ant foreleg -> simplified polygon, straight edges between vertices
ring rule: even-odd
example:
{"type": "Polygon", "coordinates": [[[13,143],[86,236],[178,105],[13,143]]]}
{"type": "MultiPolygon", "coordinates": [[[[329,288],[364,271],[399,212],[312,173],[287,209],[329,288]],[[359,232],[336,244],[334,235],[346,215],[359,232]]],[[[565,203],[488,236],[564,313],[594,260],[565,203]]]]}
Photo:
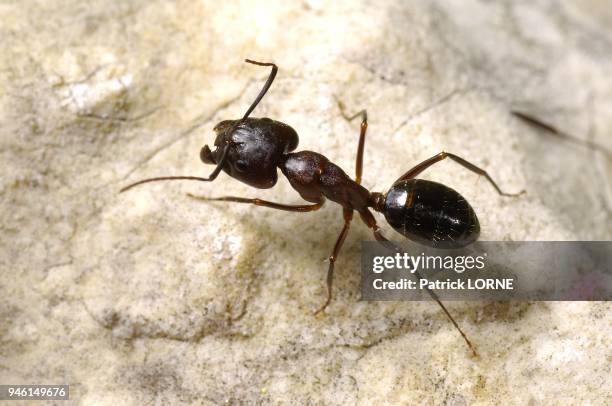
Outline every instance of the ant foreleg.
{"type": "Polygon", "coordinates": [[[344,225],[342,230],[336,241],[332,254],[329,258],[329,264],[327,276],[327,299],[323,305],[313,313],[316,315],[323,311],[330,303],[332,298],[332,292],[333,274],[335,261],[336,261],[340,251],[348,233],[350,227],[350,223],[353,217],[353,210],[349,209],[344,209],[343,213],[344,221],[344,225]]]}
{"type": "Polygon", "coordinates": [[[509,193],[503,192],[500,188],[487,172],[466,160],[454,154],[445,152],[441,152],[420,163],[408,171],[394,182],[394,184],[404,180],[411,179],[415,177],[426,169],[434,164],[443,160],[449,158],[471,171],[481,176],[484,176],[492,185],[500,195],[510,197],[518,196],[526,192],[524,190],[518,193],[509,193]]]}
{"type": "MultiPolygon", "coordinates": [[[[372,229],[375,239],[385,246],[388,249],[396,251],[401,253],[404,252],[398,245],[384,237],[379,228],[374,217],[370,211],[366,209],[366,210],[360,213],[361,218],[368,227],[372,229]]],[[[435,292],[434,292],[427,287],[425,287],[426,290],[431,297],[437,302],[451,322],[459,332],[472,352],[474,356],[478,356],[477,352],[467,337],[461,329],[458,324],[447,309],[443,304],[435,292]]],[[[418,271],[419,270],[414,270],[414,274],[419,280],[424,279],[418,271]]]]}
{"type": "Polygon", "coordinates": [[[355,183],[361,184],[362,175],[363,169],[363,157],[364,153],[365,137],[368,125],[367,116],[367,111],[364,109],[349,117],[345,112],[343,103],[337,99],[338,106],[340,110],[342,116],[349,122],[356,118],[360,115],[362,120],[360,128],[360,136],[358,146],[356,162],[356,172],[355,183]]]}
{"type": "Polygon", "coordinates": [[[216,198],[209,197],[197,196],[190,194],[186,195],[196,200],[209,201],[225,201],[241,203],[252,204],[259,206],[267,207],[279,210],[295,212],[309,212],[318,210],[324,205],[325,199],[319,202],[311,205],[287,205],[268,201],[256,198],[244,198],[232,196],[214,197],[216,198]]]}

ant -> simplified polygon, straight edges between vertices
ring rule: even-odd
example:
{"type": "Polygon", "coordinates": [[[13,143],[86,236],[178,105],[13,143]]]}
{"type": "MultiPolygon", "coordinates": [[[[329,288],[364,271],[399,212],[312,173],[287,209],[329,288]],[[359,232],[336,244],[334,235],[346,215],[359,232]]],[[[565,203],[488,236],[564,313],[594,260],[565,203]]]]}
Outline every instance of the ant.
{"type": "MultiPolygon", "coordinates": [[[[502,191],[487,172],[457,155],[441,152],[415,166],[397,179],[386,194],[371,192],[361,185],[365,139],[368,123],[366,109],[350,117],[342,114],[349,121],[361,116],[361,125],[357,151],[355,179],[351,179],[344,171],[321,154],[311,151],[292,152],[297,148],[299,139],[295,130],[287,124],[267,118],[250,118],[249,116],[267,92],[275,78],[278,68],[274,63],[266,63],[245,59],[247,63],[272,68],[269,76],[261,91],[241,119],[220,121],[214,128],[216,135],[214,152],[206,144],[200,151],[201,162],[217,165],[209,177],[183,176],[167,176],[144,179],[124,187],[120,192],[124,192],[138,185],[150,182],[170,180],[194,180],[208,182],[214,181],[222,170],[236,179],[256,188],[264,189],[273,187],[278,180],[277,168],[283,173],[302,198],[311,204],[289,205],[259,199],[228,196],[212,198],[188,195],[199,200],[244,203],[292,212],[309,212],[320,210],[327,198],[343,207],[344,224],[330,255],[327,276],[327,300],[315,311],[315,315],[320,313],[331,303],[334,266],[347,235],[355,210],[377,240],[398,250],[382,233],[371,210],[383,213],[388,223],[398,232],[408,238],[428,246],[442,248],[460,248],[472,243],[478,238],[480,231],[479,221],[472,207],[459,193],[447,186],[435,182],[414,178],[422,172],[436,163],[449,158],[471,171],[486,178],[501,196],[517,196],[502,191]]],[[[477,355],[472,344],[434,292],[428,289],[428,293],[439,305],[463,338],[473,354],[477,355]]],[[[421,279],[421,275],[415,271],[416,276],[421,279]]]]}

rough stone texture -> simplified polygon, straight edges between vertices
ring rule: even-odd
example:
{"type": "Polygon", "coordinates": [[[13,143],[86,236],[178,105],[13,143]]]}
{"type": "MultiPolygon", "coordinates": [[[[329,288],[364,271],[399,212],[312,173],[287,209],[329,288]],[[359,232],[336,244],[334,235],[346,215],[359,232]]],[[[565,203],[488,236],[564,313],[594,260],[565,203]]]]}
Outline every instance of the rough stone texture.
{"type": "Polygon", "coordinates": [[[213,141],[212,127],[218,120],[240,117],[262,86],[268,70],[241,63],[244,58],[275,61],[281,69],[274,86],[254,114],[288,122],[301,134],[300,148],[320,151],[352,173],[359,125],[342,120],[334,98],[344,101],[349,110],[369,109],[370,122],[365,161],[365,186],[382,192],[410,166],[444,149],[462,155],[487,169],[506,191],[528,190],[518,199],[500,198],[484,180],[448,161],[422,175],[450,185],[469,199],[481,219],[484,240],[611,239],[612,164],[603,154],[540,133],[509,116],[511,107],[527,111],[578,136],[612,149],[612,13],[606,1],[538,2],[417,1],[413,2],[243,2],[134,0],[130,1],[5,1],[0,4],[0,158],[0,242],[0,383],[69,383],[78,404],[254,403],[373,404],[383,402],[443,404],[602,404],[610,402],[610,305],[606,303],[451,303],[447,304],[478,347],[481,359],[474,359],[435,303],[358,303],[360,241],[372,238],[364,225],[355,222],[337,266],[334,301],[324,317],[314,318],[311,311],[324,300],[325,262],[342,223],[340,207],[330,204],[318,213],[294,214],[236,205],[206,204],[186,198],[185,193],[251,195],[284,202],[300,201],[284,179],[273,190],[253,190],[222,174],[213,185],[182,182],[151,184],[118,196],[119,188],[139,178],[171,174],[207,175],[211,169],[198,161],[199,147],[213,141]]]}

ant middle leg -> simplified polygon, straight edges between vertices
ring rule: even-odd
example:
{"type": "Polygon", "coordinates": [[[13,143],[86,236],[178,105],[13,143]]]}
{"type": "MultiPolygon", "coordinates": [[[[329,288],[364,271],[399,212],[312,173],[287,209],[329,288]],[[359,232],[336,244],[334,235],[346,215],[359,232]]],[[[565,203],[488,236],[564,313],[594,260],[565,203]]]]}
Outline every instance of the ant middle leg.
{"type": "Polygon", "coordinates": [[[500,195],[510,197],[518,196],[526,192],[524,190],[518,193],[509,193],[503,192],[497,184],[487,172],[466,160],[454,154],[445,152],[441,152],[420,163],[408,171],[394,182],[394,184],[404,180],[411,179],[415,177],[429,167],[447,158],[449,158],[471,171],[481,176],[483,176],[487,179],[500,195]]]}
{"type": "Polygon", "coordinates": [[[349,122],[357,117],[361,116],[362,121],[360,128],[360,136],[358,146],[356,161],[356,170],[355,183],[361,184],[363,168],[363,159],[365,142],[365,138],[368,125],[367,116],[367,111],[364,109],[351,116],[347,115],[345,112],[343,103],[341,101],[337,100],[338,105],[342,116],[349,122]]]}
{"type": "Polygon", "coordinates": [[[186,195],[196,200],[207,201],[224,201],[241,203],[252,204],[259,206],[272,208],[274,209],[293,212],[309,212],[319,210],[324,204],[325,200],[309,205],[289,205],[272,202],[256,198],[246,198],[231,196],[227,196],[211,198],[211,197],[196,196],[191,194],[186,195]]]}
{"type": "Polygon", "coordinates": [[[320,313],[330,304],[332,297],[332,292],[333,276],[334,266],[347,235],[350,227],[350,223],[353,217],[353,210],[349,209],[344,209],[343,212],[344,221],[344,225],[341,232],[336,241],[332,254],[329,258],[329,264],[326,282],[327,282],[327,298],[324,304],[318,309],[314,312],[314,316],[320,313]]]}

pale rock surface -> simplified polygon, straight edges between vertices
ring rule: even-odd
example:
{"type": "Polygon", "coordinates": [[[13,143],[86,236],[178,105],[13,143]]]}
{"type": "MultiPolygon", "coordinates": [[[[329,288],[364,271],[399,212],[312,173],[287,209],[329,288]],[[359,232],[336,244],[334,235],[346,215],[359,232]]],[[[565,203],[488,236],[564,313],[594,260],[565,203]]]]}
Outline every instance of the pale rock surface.
{"type": "Polygon", "coordinates": [[[241,62],[245,58],[276,62],[281,68],[275,84],[253,115],[272,117],[292,125],[300,135],[300,148],[321,151],[352,174],[359,126],[342,120],[335,98],[344,101],[350,111],[368,108],[370,124],[366,148],[364,185],[382,193],[404,170],[442,150],[452,151],[486,168],[506,191],[527,190],[521,198],[500,198],[488,183],[451,162],[443,162],[422,175],[454,187],[470,200],[481,220],[483,240],[610,240],[612,164],[604,155],[535,131],[509,115],[510,108],[525,110],[578,136],[612,149],[612,13],[607,1],[537,2],[418,1],[353,2],[83,1],[7,1],[0,3],[0,97],[1,213],[0,383],[70,383],[75,404],[252,403],[371,404],[610,404],[610,305],[606,303],[447,303],[479,349],[480,359],[474,359],[435,303],[358,303],[360,241],[372,239],[367,227],[355,222],[337,266],[334,300],[324,317],[314,318],[311,311],[324,301],[325,262],[342,224],[340,207],[330,204],[317,213],[295,214],[237,205],[199,203],[184,194],[229,194],[296,203],[300,199],[284,179],[272,190],[253,190],[223,174],[212,185],[182,182],[151,184],[118,196],[119,188],[142,177],[176,174],[207,175],[212,168],[198,162],[199,147],[213,141],[212,126],[223,119],[240,117],[260,89],[269,71],[241,62]]]}

